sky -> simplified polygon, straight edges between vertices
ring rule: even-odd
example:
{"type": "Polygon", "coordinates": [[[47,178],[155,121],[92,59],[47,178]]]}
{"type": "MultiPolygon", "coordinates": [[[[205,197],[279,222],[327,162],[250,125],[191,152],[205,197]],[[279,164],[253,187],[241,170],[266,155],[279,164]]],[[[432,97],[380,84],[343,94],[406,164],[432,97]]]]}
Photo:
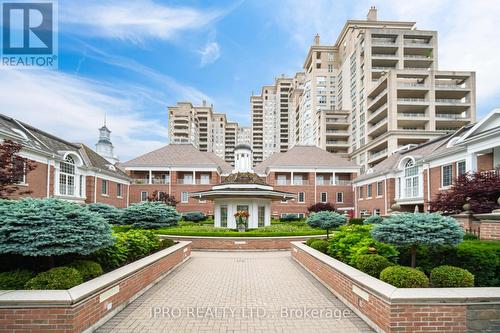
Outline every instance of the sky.
{"type": "Polygon", "coordinates": [[[167,107],[181,101],[189,101],[196,105],[205,100],[213,104],[216,112],[226,112],[229,119],[248,126],[250,118],[249,98],[252,92],[258,93],[263,85],[270,84],[281,74],[293,75],[300,70],[314,35],[319,33],[323,44],[333,44],[347,19],[364,19],[370,6],[377,6],[379,19],[417,21],[417,29],[438,30],[438,65],[440,69],[476,71],[478,120],[495,107],[500,107],[500,39],[497,32],[500,4],[498,0],[415,0],[411,1],[385,0],[374,1],[360,0],[249,0],[233,1],[185,0],[173,1],[151,0],[59,0],[59,66],[57,70],[0,70],[0,112],[21,120],[72,142],[82,142],[94,147],[105,113],[117,156],[124,161],[157,148],[168,143],[168,127],[167,107]]]}

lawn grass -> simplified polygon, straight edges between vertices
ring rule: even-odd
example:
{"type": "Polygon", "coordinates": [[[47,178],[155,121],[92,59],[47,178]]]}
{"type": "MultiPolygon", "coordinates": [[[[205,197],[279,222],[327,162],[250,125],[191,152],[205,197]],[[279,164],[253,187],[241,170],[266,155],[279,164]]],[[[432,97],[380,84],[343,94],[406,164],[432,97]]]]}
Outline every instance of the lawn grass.
{"type": "Polygon", "coordinates": [[[211,225],[196,225],[183,223],[178,226],[159,229],[154,231],[159,234],[183,236],[196,236],[219,237],[268,237],[291,236],[320,235],[324,235],[326,231],[319,229],[310,227],[306,225],[296,224],[292,223],[274,224],[273,225],[256,229],[251,229],[245,232],[238,232],[237,230],[226,228],[217,228],[211,225]]]}

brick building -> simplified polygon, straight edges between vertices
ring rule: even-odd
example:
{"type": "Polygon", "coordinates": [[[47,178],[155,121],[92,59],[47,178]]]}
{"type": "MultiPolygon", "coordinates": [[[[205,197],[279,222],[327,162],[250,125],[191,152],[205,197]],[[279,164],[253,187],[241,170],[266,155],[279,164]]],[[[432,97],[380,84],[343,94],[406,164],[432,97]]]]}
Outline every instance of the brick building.
{"type": "Polygon", "coordinates": [[[19,191],[12,194],[11,198],[18,198],[22,196],[29,196],[39,198],[51,197],[84,203],[102,202],[119,207],[126,207],[128,203],[129,177],[123,172],[84,144],[68,142],[60,138],[12,118],[0,114],[0,140],[11,140],[23,145],[19,155],[33,162],[35,169],[25,175],[19,185],[19,191]],[[18,192],[32,191],[23,195],[18,192]]]}
{"type": "Polygon", "coordinates": [[[430,202],[437,193],[448,190],[456,177],[466,172],[494,170],[500,166],[500,109],[495,109],[482,120],[474,125],[468,125],[454,132],[432,140],[418,146],[408,146],[404,147],[359,177],[354,180],[354,193],[356,197],[356,211],[358,216],[377,214],[385,215],[389,213],[393,204],[397,204],[405,211],[415,211],[416,207],[421,211],[428,211],[430,202]]]}

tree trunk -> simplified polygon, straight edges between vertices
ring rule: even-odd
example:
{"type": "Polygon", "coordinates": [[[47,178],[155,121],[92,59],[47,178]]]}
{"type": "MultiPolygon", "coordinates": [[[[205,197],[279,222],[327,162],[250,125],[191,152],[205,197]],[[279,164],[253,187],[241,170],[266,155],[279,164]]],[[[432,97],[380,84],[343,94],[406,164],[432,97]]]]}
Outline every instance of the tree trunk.
{"type": "Polygon", "coordinates": [[[48,262],[47,260],[48,268],[50,269],[54,267],[55,266],[54,257],[55,256],[48,256],[48,262]]]}
{"type": "Polygon", "coordinates": [[[411,248],[411,266],[412,268],[416,268],[416,259],[417,249],[416,245],[412,245],[411,248]]]}
{"type": "Polygon", "coordinates": [[[326,229],[327,235],[326,239],[329,239],[329,229],[326,229]]]}

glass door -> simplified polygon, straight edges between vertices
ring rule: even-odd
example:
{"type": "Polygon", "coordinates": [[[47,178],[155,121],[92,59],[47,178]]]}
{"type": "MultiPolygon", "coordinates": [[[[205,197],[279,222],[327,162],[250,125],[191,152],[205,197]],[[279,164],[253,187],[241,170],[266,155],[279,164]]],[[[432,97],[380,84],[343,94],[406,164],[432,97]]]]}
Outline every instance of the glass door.
{"type": "Polygon", "coordinates": [[[220,207],[220,219],[221,227],[227,228],[227,214],[228,210],[227,209],[227,205],[223,205],[221,206],[220,207]]]}
{"type": "MultiPolygon", "coordinates": [[[[249,206],[247,205],[237,205],[237,211],[244,211],[249,212],[249,206]]],[[[248,220],[250,217],[247,220],[246,218],[245,225],[246,223],[246,228],[248,228],[248,220]]],[[[236,220],[236,226],[237,224],[238,220],[237,222],[236,220]]]]}

